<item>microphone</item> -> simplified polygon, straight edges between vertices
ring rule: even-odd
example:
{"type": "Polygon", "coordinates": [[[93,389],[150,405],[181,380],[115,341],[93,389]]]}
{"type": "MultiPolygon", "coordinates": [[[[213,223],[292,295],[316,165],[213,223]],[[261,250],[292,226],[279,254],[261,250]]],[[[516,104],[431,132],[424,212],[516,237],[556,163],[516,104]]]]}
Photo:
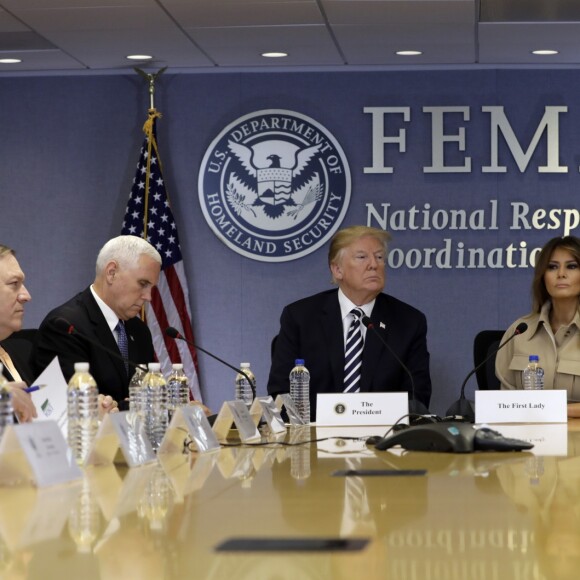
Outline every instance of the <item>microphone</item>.
{"type": "Polygon", "coordinates": [[[368,329],[372,330],[382,343],[392,355],[407,374],[410,380],[411,388],[411,398],[409,401],[409,413],[412,414],[425,415],[430,413],[426,406],[421,402],[415,398],[415,383],[412,374],[409,369],[400,358],[393,350],[387,342],[375,327],[371,320],[368,316],[364,315],[361,319],[364,326],[368,329]]]}
{"type": "Polygon", "coordinates": [[[234,366],[210,352],[202,348],[198,345],[188,340],[174,327],[168,327],[165,331],[166,335],[174,339],[182,340],[189,345],[213,358],[233,370],[237,373],[242,374],[248,381],[252,390],[253,398],[256,399],[256,391],[254,382],[245,371],[234,366]]]}
{"type": "Polygon", "coordinates": [[[85,334],[77,330],[74,325],[64,318],[59,317],[50,321],[52,325],[64,334],[75,335],[106,352],[114,358],[118,359],[134,368],[138,368],[148,373],[148,368],[143,366],[123,357],[120,353],[110,349],[98,341],[91,338],[85,334]]]}
{"type": "Polygon", "coordinates": [[[463,416],[468,422],[475,422],[475,413],[473,403],[465,398],[465,388],[469,378],[492,358],[496,356],[497,352],[501,349],[517,336],[524,333],[527,330],[528,326],[525,322],[521,322],[516,328],[511,336],[509,337],[502,343],[480,363],[473,369],[469,373],[466,377],[461,387],[459,400],[452,404],[450,408],[446,411],[447,416],[463,416]]]}

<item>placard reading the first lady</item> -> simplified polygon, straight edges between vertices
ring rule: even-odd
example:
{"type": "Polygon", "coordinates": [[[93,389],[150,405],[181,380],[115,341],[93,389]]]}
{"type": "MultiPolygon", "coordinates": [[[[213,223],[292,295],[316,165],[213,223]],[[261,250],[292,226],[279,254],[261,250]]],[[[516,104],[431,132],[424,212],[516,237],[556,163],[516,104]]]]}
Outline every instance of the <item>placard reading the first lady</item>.
{"type": "Polygon", "coordinates": [[[475,391],[475,423],[567,423],[567,394],[565,390],[549,390],[501,390],[475,391]]]}

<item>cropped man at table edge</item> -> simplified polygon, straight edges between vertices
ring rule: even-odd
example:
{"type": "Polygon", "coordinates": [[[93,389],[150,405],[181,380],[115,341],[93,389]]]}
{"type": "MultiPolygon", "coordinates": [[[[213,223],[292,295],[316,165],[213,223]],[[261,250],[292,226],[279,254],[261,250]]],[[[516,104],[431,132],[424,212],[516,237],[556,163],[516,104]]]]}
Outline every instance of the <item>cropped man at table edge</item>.
{"type": "Polygon", "coordinates": [[[426,336],[427,328],[426,318],[419,310],[383,292],[389,234],[380,229],[363,226],[353,226],[337,232],[330,243],[328,261],[333,283],[338,284],[338,289],[328,290],[290,304],[282,312],[268,383],[268,394],[275,395],[289,391],[289,374],[296,358],[303,358],[310,373],[311,417],[316,418],[316,394],[340,392],[374,392],[413,391],[407,373],[374,333],[366,330],[360,319],[364,315],[369,317],[377,330],[411,371],[415,385],[415,397],[427,406],[430,400],[431,384],[426,336]],[[357,343],[351,348],[351,340],[357,343]]]}
{"type": "MultiPolygon", "coordinates": [[[[36,409],[29,394],[24,390],[34,379],[34,374],[31,363],[32,343],[28,340],[12,336],[22,328],[25,304],[31,300],[31,296],[24,284],[25,276],[18,262],[12,249],[0,243],[0,361],[4,366],[4,375],[9,381],[9,387],[12,393],[12,402],[15,414],[19,422],[28,422],[37,417],[36,409]]],[[[117,403],[109,396],[99,395],[99,411],[100,417],[109,412],[117,411],[117,403]]]]}
{"type": "Polygon", "coordinates": [[[25,304],[32,299],[24,284],[25,276],[18,262],[12,249],[0,243],[0,361],[4,366],[3,376],[9,381],[8,385],[11,392],[14,411],[20,421],[30,421],[37,416],[36,410],[29,394],[24,391],[28,381],[34,380],[28,364],[28,358],[30,353],[23,341],[7,341],[13,333],[19,331],[22,327],[25,304]]]}

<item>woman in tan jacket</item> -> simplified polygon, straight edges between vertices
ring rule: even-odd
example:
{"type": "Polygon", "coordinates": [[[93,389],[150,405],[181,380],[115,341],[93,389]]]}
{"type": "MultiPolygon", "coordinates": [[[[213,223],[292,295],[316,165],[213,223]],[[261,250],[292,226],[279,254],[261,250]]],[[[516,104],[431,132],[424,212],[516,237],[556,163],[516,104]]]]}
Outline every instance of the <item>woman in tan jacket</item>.
{"type": "Polygon", "coordinates": [[[526,368],[530,355],[538,355],[540,364],[545,371],[544,389],[566,389],[568,396],[568,416],[580,416],[580,239],[573,236],[552,238],[543,248],[537,259],[532,287],[533,312],[516,320],[505,333],[502,342],[513,334],[518,324],[525,322],[528,326],[527,331],[516,337],[496,354],[496,373],[503,389],[522,389],[522,372],[526,368]]]}

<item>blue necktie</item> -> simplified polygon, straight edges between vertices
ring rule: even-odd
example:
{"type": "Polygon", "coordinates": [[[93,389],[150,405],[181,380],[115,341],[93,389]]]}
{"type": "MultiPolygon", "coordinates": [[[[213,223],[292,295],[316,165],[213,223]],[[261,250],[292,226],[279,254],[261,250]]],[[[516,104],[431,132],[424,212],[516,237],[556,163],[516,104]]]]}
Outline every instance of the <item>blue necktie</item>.
{"type": "Polygon", "coordinates": [[[128,376],[129,370],[128,360],[129,356],[128,345],[128,339],[123,320],[122,322],[120,319],[115,329],[117,331],[118,347],[121,354],[125,360],[125,369],[128,376]]]}
{"type": "Polygon", "coordinates": [[[360,386],[362,359],[364,344],[361,327],[361,319],[364,313],[361,309],[355,307],[350,313],[353,318],[352,322],[348,331],[345,350],[344,392],[355,393],[360,391],[360,386]]]}

